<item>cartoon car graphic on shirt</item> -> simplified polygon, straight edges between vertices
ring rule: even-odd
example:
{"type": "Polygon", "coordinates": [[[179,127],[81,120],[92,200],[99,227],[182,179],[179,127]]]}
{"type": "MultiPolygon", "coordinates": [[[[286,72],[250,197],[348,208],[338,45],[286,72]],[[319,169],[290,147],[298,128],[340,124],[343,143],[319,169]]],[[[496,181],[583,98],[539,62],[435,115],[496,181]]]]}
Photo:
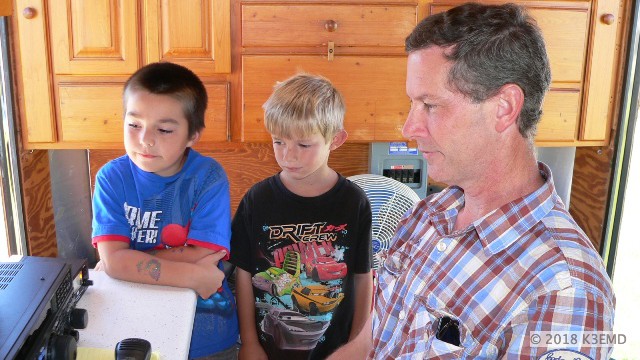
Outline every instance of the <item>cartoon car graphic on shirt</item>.
{"type": "Polygon", "coordinates": [[[314,348],[322,336],[329,325],[329,321],[319,321],[310,319],[298,312],[274,307],[267,305],[267,312],[260,325],[262,331],[266,334],[272,336],[276,345],[281,349],[309,350],[314,348]]]}
{"type": "Polygon", "coordinates": [[[347,265],[344,263],[338,263],[334,258],[325,256],[320,256],[315,258],[311,258],[305,265],[306,277],[311,278],[315,281],[329,281],[344,278],[347,273],[347,265]]]}
{"type": "Polygon", "coordinates": [[[290,251],[286,253],[282,268],[275,267],[271,267],[264,271],[255,274],[252,278],[252,282],[255,287],[269,293],[274,296],[280,296],[290,294],[293,288],[301,286],[299,278],[300,276],[300,254],[294,251],[290,251]]]}
{"type": "Polygon", "coordinates": [[[294,308],[304,314],[315,315],[319,315],[324,314],[332,310],[340,303],[344,296],[339,290],[333,289],[327,286],[318,284],[319,285],[306,285],[308,286],[294,288],[291,293],[292,301],[294,308]]]}

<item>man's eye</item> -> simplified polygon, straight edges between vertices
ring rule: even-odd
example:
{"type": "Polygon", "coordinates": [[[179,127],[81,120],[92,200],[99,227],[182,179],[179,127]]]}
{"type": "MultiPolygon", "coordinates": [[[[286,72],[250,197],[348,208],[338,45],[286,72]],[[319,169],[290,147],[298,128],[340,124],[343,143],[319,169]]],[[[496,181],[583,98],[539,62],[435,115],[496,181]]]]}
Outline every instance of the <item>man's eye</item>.
{"type": "Polygon", "coordinates": [[[173,133],[173,130],[162,129],[158,129],[159,132],[163,134],[169,134],[173,133]]]}
{"type": "Polygon", "coordinates": [[[311,145],[307,144],[299,144],[299,146],[303,148],[307,148],[311,147],[311,145]]]}
{"type": "Polygon", "coordinates": [[[429,111],[431,111],[435,109],[436,107],[436,105],[425,103],[423,103],[423,106],[429,111]]]}
{"type": "Polygon", "coordinates": [[[140,126],[136,124],[132,123],[130,123],[127,125],[131,128],[136,129],[140,128],[140,126]]]}

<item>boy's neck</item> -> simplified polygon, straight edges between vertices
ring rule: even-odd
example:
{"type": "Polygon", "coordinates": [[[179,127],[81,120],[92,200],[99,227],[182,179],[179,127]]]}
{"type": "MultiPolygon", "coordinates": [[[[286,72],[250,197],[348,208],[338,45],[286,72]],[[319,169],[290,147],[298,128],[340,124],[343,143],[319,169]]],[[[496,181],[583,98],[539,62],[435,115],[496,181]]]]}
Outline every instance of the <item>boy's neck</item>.
{"type": "Polygon", "coordinates": [[[327,167],[322,173],[302,179],[294,179],[285,175],[281,172],[279,175],[280,179],[285,187],[294,194],[304,197],[314,197],[322,195],[332,189],[338,181],[339,177],[336,171],[327,167]]]}

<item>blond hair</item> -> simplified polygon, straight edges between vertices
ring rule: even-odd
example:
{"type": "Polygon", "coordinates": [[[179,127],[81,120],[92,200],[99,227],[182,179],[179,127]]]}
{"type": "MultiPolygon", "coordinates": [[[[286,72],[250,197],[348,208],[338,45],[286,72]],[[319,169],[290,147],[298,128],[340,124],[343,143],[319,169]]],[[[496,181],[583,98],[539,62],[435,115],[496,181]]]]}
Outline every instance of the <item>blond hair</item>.
{"type": "Polygon", "coordinates": [[[343,130],[345,107],[342,96],[329,80],[321,76],[306,74],[298,74],[275,85],[273,92],[263,106],[265,113],[265,127],[273,135],[289,139],[295,136],[302,137],[307,137],[317,132],[321,134],[328,143],[335,134],[343,130]]]}

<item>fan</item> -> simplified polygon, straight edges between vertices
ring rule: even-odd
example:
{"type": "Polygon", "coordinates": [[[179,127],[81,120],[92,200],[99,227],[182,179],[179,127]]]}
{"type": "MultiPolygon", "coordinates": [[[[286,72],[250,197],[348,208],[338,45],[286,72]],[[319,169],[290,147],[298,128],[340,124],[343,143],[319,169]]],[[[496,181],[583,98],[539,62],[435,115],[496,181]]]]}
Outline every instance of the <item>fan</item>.
{"type": "Polygon", "coordinates": [[[390,241],[402,216],[409,209],[421,198],[408,186],[396,180],[384,176],[372,174],[362,174],[348,177],[348,179],[363,189],[369,200],[371,205],[372,215],[372,236],[373,268],[378,270],[382,261],[382,253],[389,249],[390,241]]]}

